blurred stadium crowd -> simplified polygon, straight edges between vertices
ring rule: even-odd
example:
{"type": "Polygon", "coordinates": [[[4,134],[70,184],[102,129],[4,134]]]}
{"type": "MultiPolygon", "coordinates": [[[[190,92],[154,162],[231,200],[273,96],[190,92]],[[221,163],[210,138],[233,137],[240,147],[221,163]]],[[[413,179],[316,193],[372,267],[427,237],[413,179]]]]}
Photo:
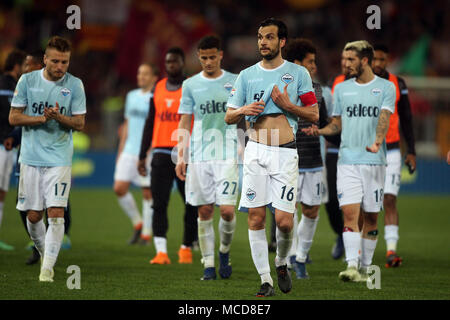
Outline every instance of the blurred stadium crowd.
{"type": "Polygon", "coordinates": [[[390,48],[392,61],[389,69],[406,77],[414,116],[418,155],[433,157],[446,154],[450,147],[450,89],[450,4],[448,0],[423,1],[418,0],[406,1],[385,0],[381,2],[342,0],[261,0],[257,1],[215,0],[184,1],[130,0],[2,0],[0,4],[0,68],[10,50],[16,47],[29,52],[42,48],[50,36],[57,34],[71,39],[74,46],[69,72],[81,78],[85,85],[89,115],[85,131],[91,138],[91,149],[115,151],[117,144],[117,129],[123,117],[123,103],[126,92],[135,87],[135,76],[138,65],[143,61],[148,61],[163,67],[164,52],[171,46],[180,46],[186,53],[186,68],[188,76],[201,70],[196,57],[196,42],[206,34],[215,33],[222,37],[225,48],[224,68],[237,73],[259,59],[257,51],[255,30],[259,22],[270,16],[280,17],[288,24],[290,37],[309,37],[318,48],[318,80],[325,85],[340,72],[340,53],[346,42],[364,38],[372,43],[384,43],[390,48]],[[375,3],[381,8],[381,29],[369,30],[365,24],[370,14],[366,13],[367,7],[375,3]],[[66,12],[67,7],[74,4],[81,8],[81,30],[69,30],[65,24],[70,14],[66,12]]]}

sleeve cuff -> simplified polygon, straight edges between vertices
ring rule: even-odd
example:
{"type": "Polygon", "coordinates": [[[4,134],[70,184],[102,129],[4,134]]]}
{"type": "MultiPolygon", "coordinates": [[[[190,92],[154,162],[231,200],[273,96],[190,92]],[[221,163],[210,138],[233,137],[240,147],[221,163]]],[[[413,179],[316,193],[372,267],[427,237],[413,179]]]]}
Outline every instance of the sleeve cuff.
{"type": "Polygon", "coordinates": [[[238,109],[242,107],[240,106],[238,106],[233,104],[227,103],[226,107],[229,108],[238,109]]]}
{"type": "Polygon", "coordinates": [[[396,112],[395,111],[395,107],[393,108],[389,106],[383,106],[382,105],[381,110],[387,110],[391,112],[392,113],[396,112]]]}
{"type": "Polygon", "coordinates": [[[180,110],[178,110],[178,114],[186,114],[191,115],[194,113],[192,111],[180,110]]]}

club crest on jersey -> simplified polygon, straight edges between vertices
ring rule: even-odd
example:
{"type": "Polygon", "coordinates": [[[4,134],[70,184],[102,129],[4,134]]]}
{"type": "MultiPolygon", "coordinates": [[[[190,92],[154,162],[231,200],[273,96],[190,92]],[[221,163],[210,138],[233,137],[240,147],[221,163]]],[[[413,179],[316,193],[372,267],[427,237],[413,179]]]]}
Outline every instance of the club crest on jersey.
{"type": "Polygon", "coordinates": [[[168,98],[165,99],[167,108],[170,108],[171,107],[173,102],[174,102],[174,99],[166,99],[168,98]]]}
{"type": "Polygon", "coordinates": [[[375,96],[377,96],[382,92],[381,89],[377,88],[373,88],[375,89],[372,89],[371,93],[375,96]]]}
{"type": "Polygon", "coordinates": [[[233,85],[231,83],[227,82],[224,86],[224,87],[229,93],[232,89],[233,85]]]}
{"type": "Polygon", "coordinates": [[[249,188],[246,193],[246,198],[247,196],[248,200],[252,201],[254,200],[256,196],[256,192],[253,190],[249,188]]]}
{"type": "Polygon", "coordinates": [[[281,79],[282,81],[287,84],[291,83],[293,80],[294,79],[293,76],[287,73],[285,74],[281,77],[281,79]]]}
{"type": "Polygon", "coordinates": [[[63,88],[61,91],[61,92],[64,97],[68,96],[71,92],[68,88],[63,88]]]}
{"type": "Polygon", "coordinates": [[[236,90],[237,89],[233,88],[230,93],[230,97],[233,97],[236,91],[236,90]]]}

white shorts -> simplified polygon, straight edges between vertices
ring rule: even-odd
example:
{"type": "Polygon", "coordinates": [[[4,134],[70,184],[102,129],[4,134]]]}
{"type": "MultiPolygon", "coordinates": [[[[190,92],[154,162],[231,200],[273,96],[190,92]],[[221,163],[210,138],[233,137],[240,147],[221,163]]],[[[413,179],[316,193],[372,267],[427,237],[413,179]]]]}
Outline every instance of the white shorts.
{"type": "Polygon", "coordinates": [[[340,207],[351,204],[361,204],[362,208],[365,212],[378,212],[381,210],[383,202],[383,192],[386,167],[382,165],[337,165],[337,190],[340,207]]]}
{"type": "Polygon", "coordinates": [[[129,154],[122,152],[119,156],[116,165],[114,176],[114,181],[119,181],[130,182],[139,187],[149,188],[151,184],[150,180],[150,176],[151,166],[150,167],[151,160],[151,156],[147,156],[146,161],[147,175],[144,177],[139,174],[137,167],[139,158],[137,156],[129,154]]]}
{"type": "Polygon", "coordinates": [[[294,213],[297,193],[298,165],[298,155],[296,149],[275,147],[249,141],[245,149],[243,172],[243,179],[240,203],[240,208],[252,208],[264,206],[271,204],[272,207],[286,212],[294,213]]]}
{"type": "Polygon", "coordinates": [[[387,159],[386,178],[384,186],[384,194],[391,194],[397,196],[400,188],[401,178],[401,169],[402,165],[401,154],[399,149],[395,149],[387,151],[387,159]]]}
{"type": "Polygon", "coordinates": [[[298,177],[297,194],[297,201],[309,206],[315,206],[321,204],[321,196],[323,191],[322,176],[323,176],[322,171],[306,172],[300,172],[298,177]]]}
{"type": "Polygon", "coordinates": [[[53,167],[43,167],[31,166],[21,163],[20,172],[17,209],[20,211],[32,210],[39,211],[52,207],[66,207],[69,196],[71,185],[71,166],[53,167]]]}
{"type": "Polygon", "coordinates": [[[329,199],[328,187],[327,178],[327,173],[326,166],[323,167],[322,176],[322,184],[321,203],[324,203],[322,204],[328,203],[329,199]]]}
{"type": "Polygon", "coordinates": [[[239,182],[239,175],[238,166],[236,160],[228,161],[207,161],[190,163],[187,167],[185,190],[186,196],[186,202],[194,206],[210,204],[223,205],[236,205],[239,190],[238,186],[239,182]]]}
{"type": "Polygon", "coordinates": [[[8,191],[11,177],[12,170],[14,165],[14,152],[12,151],[7,151],[2,144],[1,146],[0,144],[0,190],[7,191],[8,191]]]}

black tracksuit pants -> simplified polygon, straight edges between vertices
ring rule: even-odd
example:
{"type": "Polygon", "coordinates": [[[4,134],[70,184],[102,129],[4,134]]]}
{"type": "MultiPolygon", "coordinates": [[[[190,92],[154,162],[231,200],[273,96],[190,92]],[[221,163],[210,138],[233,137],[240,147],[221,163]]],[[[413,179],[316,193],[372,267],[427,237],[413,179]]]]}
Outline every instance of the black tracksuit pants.
{"type": "MultiPolygon", "coordinates": [[[[169,202],[174,179],[175,179],[178,189],[184,201],[185,202],[185,182],[177,178],[175,172],[175,165],[172,160],[170,154],[159,152],[155,152],[153,156],[151,164],[151,188],[153,199],[153,207],[154,211],[153,218],[153,233],[155,237],[166,237],[168,226],[168,219],[167,210],[169,202]]],[[[185,203],[184,223],[183,245],[191,247],[193,242],[198,239],[197,218],[197,208],[185,203]]]]}
{"type": "Polygon", "coordinates": [[[337,169],[338,153],[327,153],[326,158],[327,180],[329,201],[325,205],[327,213],[329,218],[330,224],[332,228],[336,234],[341,235],[343,231],[344,226],[342,213],[338,202],[336,182],[337,176],[337,169]]]}

